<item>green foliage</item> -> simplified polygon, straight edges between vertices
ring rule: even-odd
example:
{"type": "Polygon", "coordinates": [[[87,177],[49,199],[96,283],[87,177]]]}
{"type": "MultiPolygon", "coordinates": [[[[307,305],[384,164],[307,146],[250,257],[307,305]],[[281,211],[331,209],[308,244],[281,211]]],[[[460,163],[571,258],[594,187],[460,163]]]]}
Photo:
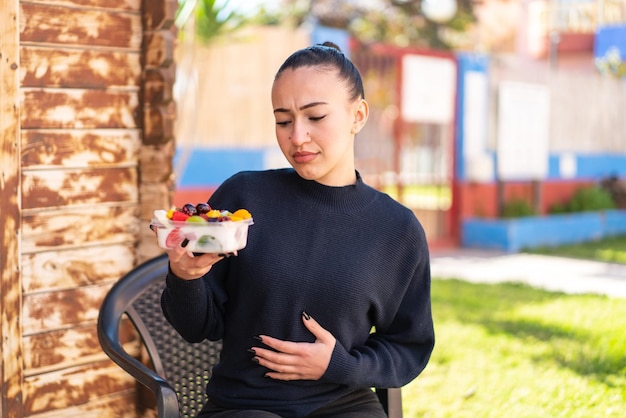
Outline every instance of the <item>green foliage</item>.
{"type": "Polygon", "coordinates": [[[455,418],[481,417],[486,418],[571,417],[621,417],[626,406],[626,300],[593,295],[570,295],[542,290],[515,283],[477,284],[451,279],[434,278],[432,285],[432,304],[437,342],[429,364],[421,375],[403,389],[404,417],[455,418]]]}
{"type": "Polygon", "coordinates": [[[550,209],[550,213],[554,214],[561,213],[573,213],[591,211],[597,211],[615,209],[615,203],[610,192],[598,186],[594,186],[590,187],[584,187],[577,190],[568,203],[554,204],[550,209]]]}
{"type": "Polygon", "coordinates": [[[247,23],[246,17],[229,9],[229,0],[218,1],[214,0],[179,0],[179,5],[176,18],[176,22],[177,26],[182,27],[189,23],[193,19],[195,26],[195,33],[200,41],[207,43],[221,35],[237,30],[247,23]]]}
{"type": "Polygon", "coordinates": [[[614,209],[615,207],[612,197],[609,192],[599,187],[595,186],[593,187],[583,188],[578,190],[574,195],[569,205],[569,210],[572,212],[593,211],[614,209]]]}
{"type": "MultiPolygon", "coordinates": [[[[450,50],[455,48],[465,32],[476,20],[473,10],[473,2],[469,0],[457,0],[458,11],[450,21],[443,24],[434,23],[425,18],[421,12],[421,0],[400,1],[388,0],[375,4],[367,4],[345,0],[337,0],[330,2],[316,2],[312,0],[283,0],[278,8],[259,6],[255,13],[244,15],[234,12],[229,5],[229,0],[179,0],[179,6],[176,24],[180,29],[195,19],[195,33],[201,42],[209,42],[222,35],[232,32],[249,23],[268,25],[288,24],[296,27],[308,20],[314,20],[323,25],[347,30],[352,36],[364,43],[382,42],[399,46],[415,46],[450,50]]],[[[187,36],[182,31],[180,36],[187,36]]]]}
{"type": "Polygon", "coordinates": [[[536,215],[536,213],[529,203],[525,200],[516,198],[510,200],[503,205],[501,216],[503,218],[515,218],[532,216],[536,215]]]}
{"type": "Polygon", "coordinates": [[[552,214],[563,214],[568,212],[567,204],[565,203],[554,203],[549,209],[549,213],[552,214]]]}
{"type": "Polygon", "coordinates": [[[360,10],[350,21],[347,27],[354,37],[365,43],[374,42],[384,42],[402,47],[407,46],[416,46],[435,49],[450,50],[455,49],[454,40],[476,21],[470,4],[460,4],[455,17],[444,24],[438,24],[430,21],[423,16],[419,1],[405,2],[390,2],[392,7],[365,9],[360,10]],[[453,33],[456,36],[445,36],[453,33]]]}

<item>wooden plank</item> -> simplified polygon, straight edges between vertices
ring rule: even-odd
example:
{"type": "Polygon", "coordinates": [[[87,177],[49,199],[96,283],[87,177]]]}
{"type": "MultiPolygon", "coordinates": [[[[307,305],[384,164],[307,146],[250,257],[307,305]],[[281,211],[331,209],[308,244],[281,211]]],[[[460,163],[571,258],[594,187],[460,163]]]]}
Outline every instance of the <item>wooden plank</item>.
{"type": "Polygon", "coordinates": [[[139,243],[137,248],[138,262],[143,262],[155,257],[164,253],[164,250],[158,247],[154,233],[148,233],[152,231],[148,231],[146,232],[142,232],[142,237],[139,243]]]}
{"type": "Polygon", "coordinates": [[[22,209],[32,209],[55,208],[64,206],[97,204],[119,202],[138,202],[138,175],[136,167],[123,167],[111,169],[88,169],[48,170],[26,171],[22,173],[22,209]]]}
{"type": "Polygon", "coordinates": [[[141,149],[139,158],[141,170],[141,178],[143,183],[159,183],[173,187],[172,183],[173,161],[176,150],[175,141],[170,141],[164,144],[152,146],[148,145],[144,145],[141,149]]]}
{"type": "Polygon", "coordinates": [[[54,292],[37,293],[25,295],[23,299],[22,330],[24,337],[28,335],[90,324],[95,324],[98,316],[99,307],[110,286],[106,285],[94,285],[54,292]]]}
{"type": "Polygon", "coordinates": [[[139,231],[139,243],[137,247],[137,253],[138,261],[142,262],[162,254],[164,250],[158,246],[154,233],[148,227],[153,215],[155,209],[167,209],[172,205],[173,185],[171,181],[167,182],[153,183],[141,183],[140,188],[141,202],[141,227],[139,231]]]}
{"type": "Polygon", "coordinates": [[[175,80],[176,67],[172,65],[166,68],[155,68],[144,71],[143,96],[144,103],[165,103],[173,100],[173,87],[175,80]]]}
{"type": "Polygon", "coordinates": [[[41,3],[62,6],[69,8],[83,7],[94,8],[112,9],[128,11],[135,11],[137,12],[141,10],[141,0],[31,0],[32,3],[41,3]]]}
{"type": "MultiPolygon", "coordinates": [[[[108,359],[102,349],[98,341],[96,324],[31,335],[24,338],[24,350],[25,376],[31,376],[97,361],[108,359]]],[[[138,357],[140,353],[140,340],[130,321],[126,320],[120,326],[120,340],[129,354],[138,357]]]]}
{"type": "Polygon", "coordinates": [[[146,30],[155,31],[166,30],[172,27],[178,7],[178,0],[162,0],[160,1],[146,1],[144,4],[143,15],[144,29],[146,30]]]}
{"type": "Polygon", "coordinates": [[[92,130],[21,130],[21,160],[23,169],[38,169],[60,167],[70,168],[89,167],[110,167],[116,165],[133,165],[137,164],[141,142],[140,131],[136,129],[96,129],[92,130]]]}
{"type": "Polygon", "coordinates": [[[162,145],[174,139],[174,131],[176,120],[176,110],[175,103],[172,102],[165,105],[159,106],[146,106],[144,109],[144,136],[143,141],[144,145],[162,145]]]}
{"type": "Polygon", "coordinates": [[[47,373],[26,378],[24,382],[24,408],[27,415],[87,405],[94,400],[112,393],[127,391],[135,387],[135,380],[109,360],[65,369],[52,373],[47,373]]]}
{"type": "Polygon", "coordinates": [[[155,209],[169,209],[171,206],[171,200],[173,193],[173,184],[163,183],[142,183],[140,187],[140,193],[142,197],[142,204],[140,218],[144,221],[150,221],[153,217],[153,213],[155,209]]]}
{"type": "Polygon", "coordinates": [[[0,29],[0,219],[0,356],[0,417],[23,417],[22,398],[22,381],[23,377],[20,317],[21,297],[21,282],[19,249],[20,213],[19,207],[20,155],[19,137],[20,133],[19,68],[19,35],[18,28],[19,0],[1,0],[0,5],[0,14],[2,21],[0,29]]]}
{"type": "Polygon", "coordinates": [[[73,89],[42,89],[22,88],[21,93],[21,102],[23,109],[21,120],[22,129],[54,128],[83,129],[108,128],[112,129],[123,128],[138,128],[137,113],[139,104],[138,93],[134,91],[116,91],[73,89]]]}
{"type": "Polygon", "coordinates": [[[140,14],[121,11],[108,11],[88,9],[74,8],[46,3],[32,3],[20,2],[20,41],[24,43],[41,43],[85,46],[90,48],[99,47],[131,49],[137,50],[141,48],[142,36],[142,23],[140,14]]]}
{"type": "Polygon", "coordinates": [[[46,211],[37,210],[25,212],[23,216],[22,253],[27,254],[37,252],[59,250],[66,248],[84,248],[88,246],[96,247],[108,244],[134,243],[138,236],[140,225],[138,205],[110,206],[102,205],[96,206],[73,208],[68,208],[64,210],[46,211]]]}
{"type": "Polygon", "coordinates": [[[92,247],[72,249],[68,251],[50,251],[22,255],[22,287],[25,294],[36,292],[60,290],[96,284],[102,284],[117,280],[134,267],[137,263],[134,253],[134,246],[129,244],[122,244],[103,247],[92,247]]]}
{"type": "Polygon", "coordinates": [[[144,64],[146,68],[161,67],[165,68],[174,64],[174,56],[175,32],[169,31],[160,31],[156,32],[146,33],[144,37],[144,64]]]}
{"type": "Polygon", "coordinates": [[[119,52],[104,50],[51,48],[31,46],[21,47],[20,54],[20,79],[22,87],[105,88],[128,86],[139,86],[141,73],[140,57],[139,52],[119,52]]]}
{"type": "Polygon", "coordinates": [[[111,395],[99,397],[98,399],[91,400],[87,403],[65,409],[48,411],[29,415],[29,418],[66,418],[70,417],[91,418],[102,418],[106,417],[123,418],[136,418],[140,417],[144,418],[157,417],[156,413],[149,415],[141,415],[135,411],[135,406],[137,396],[135,391],[131,389],[111,395]]]}
{"type": "MultiPolygon", "coordinates": [[[[144,69],[142,80],[142,116],[143,138],[140,159],[141,178],[140,189],[141,219],[143,223],[149,222],[155,209],[169,207],[173,199],[173,159],[175,151],[175,127],[177,112],[173,94],[173,87],[177,73],[174,54],[177,29],[173,24],[178,2],[171,0],[144,1],[143,18],[145,32],[142,52],[144,69]]],[[[139,261],[144,261],[164,252],[157,246],[154,234],[146,228],[142,228],[137,250],[139,261]]]]}

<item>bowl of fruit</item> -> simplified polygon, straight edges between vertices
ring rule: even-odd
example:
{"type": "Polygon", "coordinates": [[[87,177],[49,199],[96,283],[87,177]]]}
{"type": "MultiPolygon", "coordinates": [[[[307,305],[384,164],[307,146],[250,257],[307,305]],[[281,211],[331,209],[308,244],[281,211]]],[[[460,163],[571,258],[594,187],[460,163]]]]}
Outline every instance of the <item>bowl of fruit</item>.
{"type": "Polygon", "coordinates": [[[183,245],[189,252],[198,253],[211,253],[228,254],[244,248],[247,244],[248,228],[254,223],[250,212],[245,209],[239,209],[233,212],[211,208],[207,203],[199,203],[195,205],[190,202],[181,207],[167,210],[155,210],[150,226],[152,230],[156,231],[159,248],[170,249],[183,245]]]}

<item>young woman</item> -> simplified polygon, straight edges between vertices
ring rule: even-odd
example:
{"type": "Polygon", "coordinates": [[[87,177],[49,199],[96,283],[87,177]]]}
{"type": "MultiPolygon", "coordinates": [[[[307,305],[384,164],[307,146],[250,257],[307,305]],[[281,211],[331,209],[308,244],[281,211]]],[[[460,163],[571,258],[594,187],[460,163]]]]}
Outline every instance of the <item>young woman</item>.
{"type": "Polygon", "coordinates": [[[192,342],[222,339],[223,347],[220,363],[215,366],[207,390],[210,399],[199,417],[386,417],[371,387],[400,387],[411,381],[425,368],[435,344],[431,312],[429,254],[424,231],[412,211],[364,183],[355,168],[354,138],[367,121],[369,111],[358,70],[335,45],[328,43],[298,50],[285,61],[276,74],[271,95],[278,145],[293,168],[239,173],[224,182],[211,197],[208,204],[217,209],[248,209],[254,216],[246,247],[233,258],[210,253],[194,257],[182,247],[168,251],[170,266],[162,299],[163,313],[184,338],[192,342]]]}

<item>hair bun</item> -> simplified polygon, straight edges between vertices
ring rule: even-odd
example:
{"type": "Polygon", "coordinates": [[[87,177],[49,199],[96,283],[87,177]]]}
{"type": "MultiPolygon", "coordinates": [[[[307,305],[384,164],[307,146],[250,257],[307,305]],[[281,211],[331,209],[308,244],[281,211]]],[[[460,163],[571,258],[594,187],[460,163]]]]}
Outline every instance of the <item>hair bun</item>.
{"type": "Polygon", "coordinates": [[[339,46],[334,43],[330,41],[326,41],[322,44],[321,45],[323,46],[335,49],[341,52],[341,50],[339,46]]]}

